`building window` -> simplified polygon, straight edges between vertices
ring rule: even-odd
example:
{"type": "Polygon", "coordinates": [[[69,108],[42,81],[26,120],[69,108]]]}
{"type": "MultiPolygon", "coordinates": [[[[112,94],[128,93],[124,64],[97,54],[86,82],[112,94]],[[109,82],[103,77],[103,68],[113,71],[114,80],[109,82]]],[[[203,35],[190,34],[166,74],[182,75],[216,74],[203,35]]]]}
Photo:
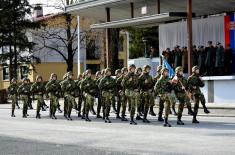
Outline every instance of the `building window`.
{"type": "Polygon", "coordinates": [[[87,63],[86,68],[91,70],[92,72],[92,74],[94,74],[98,71],[100,71],[100,64],[88,64],[87,63]]]}
{"type": "Polygon", "coordinates": [[[89,40],[87,40],[86,49],[86,58],[89,60],[95,60],[100,59],[100,52],[96,44],[97,44],[95,40],[93,39],[89,40]]]}
{"type": "Polygon", "coordinates": [[[120,36],[119,41],[119,52],[124,52],[124,37],[122,36],[120,36]]]}
{"type": "Polygon", "coordinates": [[[29,72],[29,68],[26,66],[22,66],[21,65],[20,70],[21,79],[29,77],[28,76],[29,72]]]}
{"type": "Polygon", "coordinates": [[[3,67],[3,80],[9,80],[9,67],[3,67]]]}
{"type": "Polygon", "coordinates": [[[124,60],[122,59],[120,60],[119,61],[119,68],[123,68],[124,66],[124,60]]]}

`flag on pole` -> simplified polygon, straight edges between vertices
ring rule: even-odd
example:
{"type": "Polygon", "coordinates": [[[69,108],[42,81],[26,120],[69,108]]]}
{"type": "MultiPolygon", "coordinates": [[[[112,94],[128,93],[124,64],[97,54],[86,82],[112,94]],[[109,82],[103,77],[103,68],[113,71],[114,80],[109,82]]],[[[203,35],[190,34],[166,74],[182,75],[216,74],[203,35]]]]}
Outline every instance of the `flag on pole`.
{"type": "Polygon", "coordinates": [[[163,59],[163,67],[168,69],[169,71],[169,77],[172,78],[173,77],[175,73],[174,74],[174,70],[166,60],[167,59],[163,59]]]}

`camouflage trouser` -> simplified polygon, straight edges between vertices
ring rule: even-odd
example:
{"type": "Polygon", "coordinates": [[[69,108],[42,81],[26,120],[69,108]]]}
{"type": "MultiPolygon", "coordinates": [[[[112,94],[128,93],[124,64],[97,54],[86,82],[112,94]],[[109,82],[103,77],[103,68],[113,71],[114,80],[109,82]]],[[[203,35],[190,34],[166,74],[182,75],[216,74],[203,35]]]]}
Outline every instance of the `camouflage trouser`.
{"type": "Polygon", "coordinates": [[[147,116],[149,110],[149,107],[153,105],[154,101],[154,98],[152,92],[146,91],[144,92],[142,92],[143,101],[144,103],[144,117],[148,117],[147,116]]]}
{"type": "Polygon", "coordinates": [[[136,108],[137,105],[140,100],[140,95],[138,91],[130,90],[126,90],[125,93],[126,97],[127,95],[128,102],[130,105],[130,117],[134,117],[136,108]]]}
{"type": "Polygon", "coordinates": [[[159,117],[162,117],[164,106],[164,101],[160,96],[159,103],[159,117]]]}
{"type": "Polygon", "coordinates": [[[170,107],[173,103],[175,98],[171,93],[167,93],[163,95],[161,95],[161,99],[164,100],[164,104],[165,112],[164,117],[165,119],[169,117],[168,116],[170,112],[170,107]]]}
{"type": "Polygon", "coordinates": [[[21,95],[21,99],[23,103],[23,116],[27,115],[28,105],[29,99],[28,95],[21,95]]]}
{"type": "Polygon", "coordinates": [[[59,100],[57,96],[53,95],[51,95],[50,98],[50,109],[51,115],[55,115],[57,107],[59,103],[59,100]]]}
{"type": "Polygon", "coordinates": [[[17,101],[17,95],[11,95],[10,98],[12,101],[12,114],[14,114],[15,108],[17,101]]]}
{"type": "Polygon", "coordinates": [[[84,108],[85,106],[85,114],[87,114],[88,115],[91,108],[93,107],[95,98],[93,98],[95,97],[87,93],[84,93],[85,101],[84,108]]]}
{"type": "Polygon", "coordinates": [[[113,101],[114,95],[114,94],[110,92],[104,91],[103,93],[102,91],[103,102],[103,106],[106,118],[107,117],[108,117],[110,112],[110,108],[113,101]]]}
{"type": "Polygon", "coordinates": [[[67,104],[66,109],[67,113],[66,111],[68,117],[72,116],[71,115],[72,109],[74,104],[75,105],[76,104],[75,97],[69,94],[67,94],[66,97],[67,104]]]}
{"type": "Polygon", "coordinates": [[[190,102],[187,97],[184,93],[178,93],[177,96],[178,101],[179,99],[178,112],[178,119],[180,117],[181,119],[182,115],[184,109],[184,105],[188,102],[190,102]]]}
{"type": "Polygon", "coordinates": [[[127,98],[125,94],[123,93],[125,92],[120,92],[120,96],[119,94],[120,97],[120,101],[122,109],[122,112],[121,113],[123,118],[125,115],[127,103],[127,98]]]}
{"type": "Polygon", "coordinates": [[[40,112],[41,107],[44,101],[44,100],[42,95],[35,95],[35,100],[36,98],[37,102],[36,114],[39,114],[40,112]]]}
{"type": "Polygon", "coordinates": [[[206,103],[204,95],[201,93],[199,94],[194,95],[195,101],[194,107],[194,111],[195,115],[197,115],[199,106],[199,102],[201,102],[202,105],[205,106],[205,102],[206,103]]]}
{"type": "MultiPolygon", "coordinates": [[[[64,115],[67,115],[67,110],[68,104],[67,97],[64,97],[64,115]]],[[[57,106],[58,106],[58,105],[57,104],[57,106]]]]}

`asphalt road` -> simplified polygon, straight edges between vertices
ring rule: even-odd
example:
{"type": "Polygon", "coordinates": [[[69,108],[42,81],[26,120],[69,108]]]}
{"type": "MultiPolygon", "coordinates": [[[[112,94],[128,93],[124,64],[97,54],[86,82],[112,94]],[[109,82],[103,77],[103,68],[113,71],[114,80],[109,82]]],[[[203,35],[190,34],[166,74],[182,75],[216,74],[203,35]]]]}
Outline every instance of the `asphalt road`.
{"type": "Polygon", "coordinates": [[[105,124],[102,120],[98,120],[91,116],[92,122],[87,122],[76,117],[76,112],[73,110],[73,121],[68,121],[63,118],[62,114],[58,114],[58,120],[51,120],[48,116],[48,111],[42,113],[42,120],[35,120],[35,110],[29,110],[30,117],[26,119],[22,118],[22,110],[16,110],[16,118],[10,118],[10,105],[0,105],[0,155],[51,155],[55,154],[88,155],[121,155],[130,154],[153,155],[161,154],[166,155],[185,155],[192,154],[219,155],[223,154],[230,155],[235,155],[234,145],[235,147],[235,117],[208,117],[203,115],[199,117],[200,124],[195,125],[191,123],[191,116],[184,116],[183,119],[186,124],[185,126],[176,126],[176,117],[171,115],[170,120],[173,126],[172,128],[164,128],[161,123],[157,122],[156,117],[150,117],[151,123],[149,124],[143,124],[140,120],[137,126],[132,126],[127,122],[123,122],[115,119],[113,114],[111,114],[112,124],[105,124]]]}

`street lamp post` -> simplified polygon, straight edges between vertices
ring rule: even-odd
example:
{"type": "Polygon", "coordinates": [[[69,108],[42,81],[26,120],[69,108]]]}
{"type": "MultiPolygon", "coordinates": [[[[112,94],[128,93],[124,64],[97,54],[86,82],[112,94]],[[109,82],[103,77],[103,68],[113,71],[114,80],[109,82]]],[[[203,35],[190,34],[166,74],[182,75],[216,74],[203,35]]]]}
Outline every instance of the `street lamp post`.
{"type": "Polygon", "coordinates": [[[144,57],[147,58],[147,39],[143,37],[142,40],[144,44],[145,48],[145,50],[144,57]]]}

